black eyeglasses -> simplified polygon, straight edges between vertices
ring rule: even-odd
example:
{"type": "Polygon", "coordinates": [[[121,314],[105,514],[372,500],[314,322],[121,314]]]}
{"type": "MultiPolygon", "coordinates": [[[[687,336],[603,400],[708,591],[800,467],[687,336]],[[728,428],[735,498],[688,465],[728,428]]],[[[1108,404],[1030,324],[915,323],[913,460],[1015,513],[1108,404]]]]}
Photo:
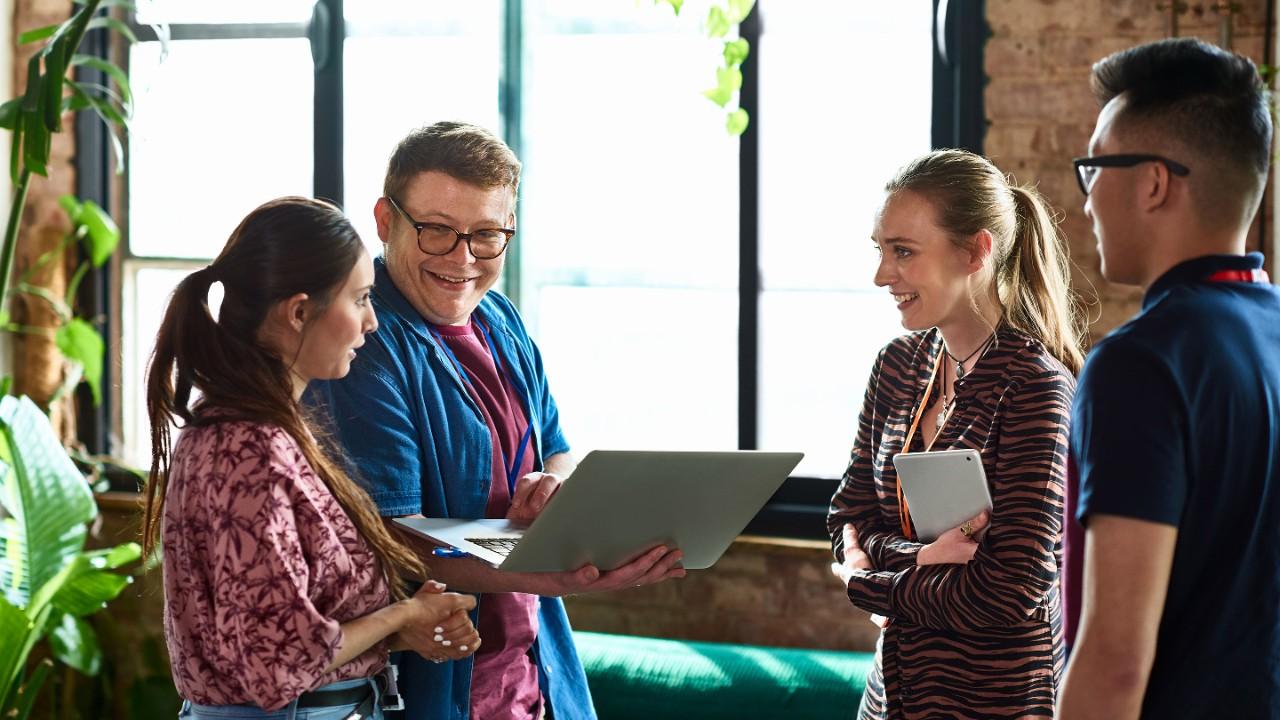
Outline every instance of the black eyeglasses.
{"type": "Polygon", "coordinates": [[[1135,166],[1147,162],[1158,162],[1164,165],[1173,175],[1184,176],[1189,175],[1189,168],[1177,162],[1161,156],[1148,154],[1115,154],[1090,157],[1075,158],[1073,162],[1079,186],[1083,194],[1087,197],[1099,169],[1106,167],[1122,168],[1135,166]]]}
{"type": "Polygon", "coordinates": [[[426,223],[417,221],[407,214],[394,199],[386,197],[389,202],[416,231],[418,247],[426,254],[440,256],[447,255],[453,251],[459,242],[465,241],[471,254],[477,259],[492,259],[501,255],[515,234],[516,230],[505,228],[489,228],[477,229],[470,233],[462,233],[450,226],[439,223],[426,223]]]}

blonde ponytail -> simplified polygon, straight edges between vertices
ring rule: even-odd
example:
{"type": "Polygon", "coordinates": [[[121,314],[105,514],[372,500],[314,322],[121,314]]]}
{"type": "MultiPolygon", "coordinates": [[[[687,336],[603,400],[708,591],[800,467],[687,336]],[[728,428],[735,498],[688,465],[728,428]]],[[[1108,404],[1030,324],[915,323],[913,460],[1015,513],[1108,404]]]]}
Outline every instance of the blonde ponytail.
{"type": "Polygon", "coordinates": [[[1010,188],[1016,205],[1016,224],[1007,256],[997,269],[996,280],[999,296],[1005,309],[1006,321],[1014,328],[1041,341],[1052,355],[1057,358],[1074,374],[1078,374],[1084,362],[1080,339],[1082,332],[1081,317],[1071,302],[1068,254],[1065,240],[1040,194],[1034,189],[1011,184],[1010,188]]]}

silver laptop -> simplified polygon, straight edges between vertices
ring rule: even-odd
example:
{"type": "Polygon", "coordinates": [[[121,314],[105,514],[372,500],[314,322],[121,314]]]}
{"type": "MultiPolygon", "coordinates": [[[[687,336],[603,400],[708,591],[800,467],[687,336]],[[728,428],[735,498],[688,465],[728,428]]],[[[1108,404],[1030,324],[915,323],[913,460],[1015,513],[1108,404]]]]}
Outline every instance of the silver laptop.
{"type": "Polygon", "coordinates": [[[599,450],[588,453],[532,525],[524,529],[504,520],[477,520],[397,518],[397,524],[440,545],[456,548],[505,571],[540,572],[571,570],[590,562],[605,571],[618,567],[659,543],[683,551],[683,567],[700,570],[713,565],[798,464],[803,452],[724,451],[720,452],[609,451],[599,450]]]}

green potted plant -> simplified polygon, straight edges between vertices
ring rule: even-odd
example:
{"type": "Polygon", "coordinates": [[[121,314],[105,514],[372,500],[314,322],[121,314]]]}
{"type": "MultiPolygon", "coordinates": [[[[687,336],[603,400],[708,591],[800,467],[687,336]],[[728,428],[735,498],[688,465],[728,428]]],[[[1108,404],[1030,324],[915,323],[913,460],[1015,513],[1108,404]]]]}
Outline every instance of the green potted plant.
{"type": "MultiPolygon", "coordinates": [[[[86,553],[87,524],[98,514],[92,493],[41,409],[28,398],[8,395],[9,380],[0,381],[0,544],[0,718],[26,719],[54,664],[48,660],[30,663],[31,650],[47,639],[51,657],[88,675],[98,672],[102,654],[92,628],[84,619],[120,593],[130,578],[112,571],[139,558],[140,550],[135,542],[86,553]]],[[[0,249],[0,327],[15,332],[48,332],[14,326],[7,311],[11,294],[24,293],[54,306],[60,322],[53,335],[67,366],[64,390],[86,380],[98,397],[104,345],[96,329],[72,311],[76,286],[91,266],[100,266],[112,254],[119,236],[106,213],[91,203],[64,197],[62,203],[72,220],[73,231],[55,253],[38,259],[36,265],[51,262],[73,247],[82,248],[86,256],[63,298],[31,282],[29,272],[10,283],[20,232],[20,221],[33,175],[47,175],[52,135],[61,131],[63,114],[92,109],[113,131],[126,126],[131,102],[126,73],[101,58],[77,53],[87,31],[105,26],[132,38],[132,33],[118,19],[99,15],[99,8],[129,5],[118,0],[77,0],[67,21],[21,34],[19,43],[44,43],[28,63],[26,92],[0,106],[0,127],[10,131],[11,175],[16,191],[0,249]],[[110,79],[105,84],[81,83],[66,76],[76,66],[94,67],[110,79]]]]}

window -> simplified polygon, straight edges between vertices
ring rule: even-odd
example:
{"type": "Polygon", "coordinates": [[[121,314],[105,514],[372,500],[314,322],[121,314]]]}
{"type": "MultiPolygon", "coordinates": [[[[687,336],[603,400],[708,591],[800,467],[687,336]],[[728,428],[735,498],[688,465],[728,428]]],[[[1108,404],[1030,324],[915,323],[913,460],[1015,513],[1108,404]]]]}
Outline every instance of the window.
{"type": "Polygon", "coordinates": [[[166,295],[183,275],[208,263],[242,215],[266,199],[285,194],[319,194],[342,203],[371,250],[380,251],[371,213],[393,145],[411,128],[446,118],[472,121],[502,134],[524,162],[517,240],[509,254],[504,289],[519,305],[541,347],[567,432],[578,454],[593,448],[762,448],[806,451],[806,459],[754,529],[809,535],[844,468],[867,375],[877,349],[901,331],[886,295],[870,284],[875,258],[868,236],[882,185],[900,164],[936,145],[978,147],[977,123],[956,120],[982,110],[972,86],[975,42],[953,42],[949,59],[934,51],[938,4],[947,16],[941,29],[959,37],[981,37],[956,25],[974,18],[969,0],[866,5],[835,0],[760,0],[741,32],[753,44],[741,100],[754,125],[741,140],[725,133],[723,112],[700,96],[714,75],[720,47],[700,34],[697,2],[689,2],[678,19],[665,6],[628,0],[383,0],[345,3],[339,48],[324,42],[324,12],[340,11],[342,2],[230,2],[198,7],[172,0],[153,3],[136,21],[172,23],[168,58],[145,29],[128,57],[138,106],[129,150],[127,256],[122,268],[122,432],[127,458],[141,466],[150,461],[142,376],[166,295]]]}

